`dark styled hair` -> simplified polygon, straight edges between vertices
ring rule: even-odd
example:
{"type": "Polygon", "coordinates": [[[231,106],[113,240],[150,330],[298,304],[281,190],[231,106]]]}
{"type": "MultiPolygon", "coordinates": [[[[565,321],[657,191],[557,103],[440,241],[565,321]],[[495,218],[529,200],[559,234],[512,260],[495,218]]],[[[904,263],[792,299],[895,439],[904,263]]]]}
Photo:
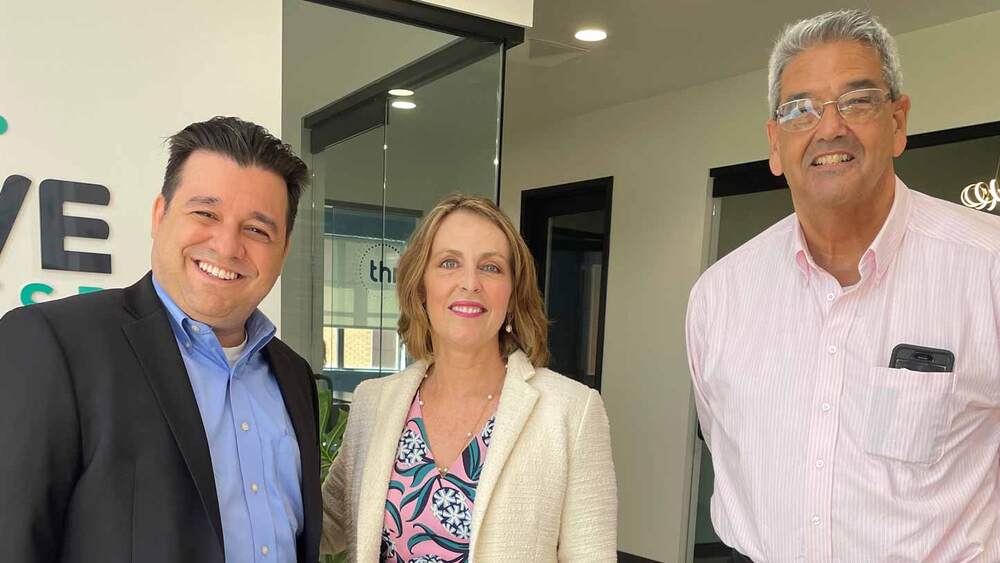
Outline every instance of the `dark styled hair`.
{"type": "Polygon", "coordinates": [[[178,186],[183,166],[190,155],[198,150],[210,151],[229,158],[242,167],[255,166],[275,173],[283,179],[287,187],[288,205],[286,235],[291,233],[295,219],[299,200],[302,192],[309,182],[308,166],[292,151],[290,146],[274,136],[261,126],[235,117],[218,116],[209,120],[191,124],[167,139],[169,156],[161,193],[168,207],[178,186]]]}

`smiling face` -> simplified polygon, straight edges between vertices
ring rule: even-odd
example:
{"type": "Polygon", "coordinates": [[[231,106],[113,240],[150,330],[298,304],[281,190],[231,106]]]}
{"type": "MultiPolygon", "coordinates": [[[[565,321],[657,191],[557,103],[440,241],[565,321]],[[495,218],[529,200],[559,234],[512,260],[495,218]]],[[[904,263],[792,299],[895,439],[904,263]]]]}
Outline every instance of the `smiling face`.
{"type": "Polygon", "coordinates": [[[287,248],[285,227],[288,202],[286,185],[278,174],[253,166],[242,167],[228,157],[198,149],[189,156],[182,169],[179,183],[168,206],[162,195],[157,198],[153,210],[153,235],[152,268],[156,280],[176,304],[190,317],[221,330],[242,330],[246,321],[274,284],[280,272],[287,248]]]}
{"type": "Polygon", "coordinates": [[[509,243],[501,230],[487,219],[475,213],[461,210],[452,213],[443,219],[434,238],[429,259],[423,277],[423,285],[434,350],[439,352],[455,347],[465,352],[474,352],[491,347],[498,350],[499,342],[498,335],[507,315],[512,288],[509,243]]]}
{"type": "MultiPolygon", "coordinates": [[[[902,153],[906,143],[906,122],[910,101],[905,95],[896,100],[887,102],[869,122],[848,124],[838,112],[835,104],[827,105],[821,119],[813,130],[794,132],[784,131],[772,118],[767,125],[770,148],[770,168],[775,175],[784,174],[790,187],[797,213],[835,209],[842,206],[855,207],[890,197],[895,183],[892,159],[902,153]]],[[[889,89],[882,75],[880,59],[876,51],[868,45],[852,41],[837,41],[807,48],[791,60],[782,72],[779,104],[797,98],[813,98],[821,101],[834,100],[846,92],[864,88],[889,89]]]]}

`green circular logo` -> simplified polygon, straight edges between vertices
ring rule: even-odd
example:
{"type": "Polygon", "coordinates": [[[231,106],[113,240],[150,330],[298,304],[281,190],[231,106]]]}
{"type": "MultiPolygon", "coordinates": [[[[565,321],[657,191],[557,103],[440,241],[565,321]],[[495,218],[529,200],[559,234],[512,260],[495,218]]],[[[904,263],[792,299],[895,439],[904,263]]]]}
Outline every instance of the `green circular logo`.
{"type": "Polygon", "coordinates": [[[0,116],[0,135],[5,134],[8,128],[8,123],[6,119],[1,115],[0,116]]]}

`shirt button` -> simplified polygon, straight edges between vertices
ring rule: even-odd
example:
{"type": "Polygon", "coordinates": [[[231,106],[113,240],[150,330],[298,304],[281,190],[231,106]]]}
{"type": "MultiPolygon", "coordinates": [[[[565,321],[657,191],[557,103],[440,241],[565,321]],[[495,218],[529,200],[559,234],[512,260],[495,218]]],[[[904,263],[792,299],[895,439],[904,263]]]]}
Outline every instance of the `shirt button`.
{"type": "Polygon", "coordinates": [[[191,343],[190,341],[184,343],[186,348],[190,348],[192,344],[191,343]]]}
{"type": "Polygon", "coordinates": [[[837,347],[833,345],[830,345],[828,348],[828,353],[832,355],[832,354],[836,354],[837,350],[837,347]]]}
{"type": "Polygon", "coordinates": [[[831,405],[828,403],[823,403],[821,406],[821,410],[825,412],[829,412],[831,409],[831,405]]]}
{"type": "Polygon", "coordinates": [[[267,556],[269,552],[270,551],[268,546],[265,545],[261,547],[261,551],[262,555],[267,556]]]}
{"type": "Polygon", "coordinates": [[[192,331],[196,333],[200,333],[201,330],[199,326],[197,325],[192,325],[192,331]]]}
{"type": "Polygon", "coordinates": [[[243,422],[240,426],[241,430],[245,432],[250,430],[250,426],[247,422],[243,422]]]}
{"type": "Polygon", "coordinates": [[[815,462],[815,466],[818,468],[820,468],[824,467],[825,464],[824,460],[820,459],[815,462]]]}
{"type": "Polygon", "coordinates": [[[259,489],[259,487],[256,483],[252,483],[250,488],[253,493],[257,493],[259,489]]]}
{"type": "Polygon", "coordinates": [[[830,292],[832,293],[828,293],[826,297],[828,301],[832,302],[833,301],[834,301],[836,297],[834,293],[830,292]]]}
{"type": "Polygon", "coordinates": [[[821,520],[819,516],[814,516],[811,518],[811,522],[815,525],[819,525],[821,522],[821,520]]]}

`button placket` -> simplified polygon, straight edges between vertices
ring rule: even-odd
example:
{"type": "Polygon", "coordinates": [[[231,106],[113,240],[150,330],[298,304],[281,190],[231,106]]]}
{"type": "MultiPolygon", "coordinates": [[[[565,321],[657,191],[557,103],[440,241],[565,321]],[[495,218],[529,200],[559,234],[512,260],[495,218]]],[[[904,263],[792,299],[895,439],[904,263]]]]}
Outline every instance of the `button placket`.
{"type": "Polygon", "coordinates": [[[250,529],[253,542],[262,546],[260,552],[263,557],[267,556],[276,540],[273,523],[270,519],[270,508],[267,503],[267,495],[263,492],[264,483],[263,450],[262,437],[258,431],[250,432],[254,419],[253,409],[246,383],[238,377],[235,371],[231,371],[230,388],[233,421],[243,421],[237,426],[241,431],[236,432],[236,442],[242,481],[247,492],[245,499],[251,516],[250,529]]]}
{"type": "Polygon", "coordinates": [[[816,561],[830,561],[832,557],[832,537],[834,473],[832,469],[840,424],[840,413],[838,406],[846,377],[847,353],[845,346],[859,306],[856,292],[842,295],[834,301],[821,333],[819,341],[826,344],[826,348],[820,352],[815,396],[816,400],[812,418],[813,427],[807,459],[812,459],[808,480],[811,493],[807,505],[810,525],[807,534],[807,550],[816,556],[816,561]]]}
{"type": "Polygon", "coordinates": [[[837,298],[840,293],[839,285],[833,277],[827,274],[818,277],[819,282],[813,290],[815,299],[819,304],[820,309],[823,311],[824,317],[828,319],[832,315],[834,308],[838,306],[837,298]]]}
{"type": "Polygon", "coordinates": [[[845,320],[850,314],[850,308],[844,300],[837,300],[835,291],[825,287],[820,302],[828,306],[819,339],[823,347],[818,353],[814,393],[815,409],[811,418],[811,427],[807,458],[813,460],[809,463],[808,476],[807,517],[810,525],[806,534],[807,551],[818,556],[817,561],[825,561],[831,540],[830,526],[824,525],[830,518],[832,482],[832,471],[826,470],[826,460],[831,458],[836,442],[839,423],[837,412],[833,410],[831,398],[837,397],[843,377],[844,359],[842,348],[845,320]]]}

